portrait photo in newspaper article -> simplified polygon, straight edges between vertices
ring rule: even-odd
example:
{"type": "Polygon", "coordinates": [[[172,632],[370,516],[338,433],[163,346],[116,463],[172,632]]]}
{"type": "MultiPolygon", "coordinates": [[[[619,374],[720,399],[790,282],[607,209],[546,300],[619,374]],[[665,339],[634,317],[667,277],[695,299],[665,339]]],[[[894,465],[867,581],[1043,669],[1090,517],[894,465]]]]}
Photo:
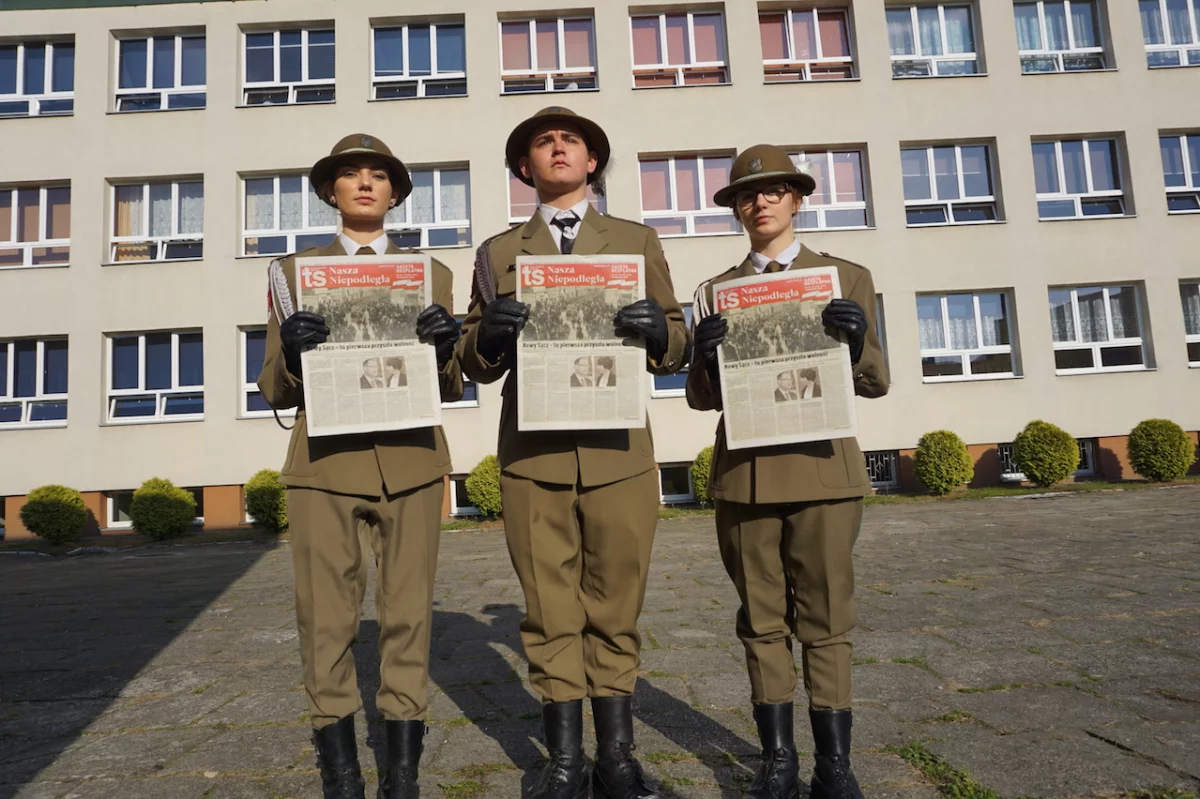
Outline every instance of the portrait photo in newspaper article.
{"type": "Polygon", "coordinates": [[[644,256],[520,256],[517,260],[518,279],[517,299],[529,305],[531,314],[518,339],[518,428],[524,430],[628,429],[645,426],[647,384],[644,345],[627,343],[614,329],[613,318],[619,309],[644,298],[644,256]]]}
{"type": "Polygon", "coordinates": [[[841,296],[837,268],[830,267],[773,273],[721,283],[714,288],[716,308],[728,322],[728,331],[718,353],[727,447],[734,449],[850,437],[857,434],[854,392],[848,346],[827,333],[820,316],[830,300],[841,296]]]}
{"type": "Polygon", "coordinates": [[[441,424],[441,409],[435,349],[416,337],[416,318],[431,302],[432,291],[429,255],[400,254],[368,257],[312,257],[296,259],[296,281],[300,309],[320,314],[331,331],[327,341],[302,355],[306,412],[309,436],[321,436],[417,428],[441,424]]]}

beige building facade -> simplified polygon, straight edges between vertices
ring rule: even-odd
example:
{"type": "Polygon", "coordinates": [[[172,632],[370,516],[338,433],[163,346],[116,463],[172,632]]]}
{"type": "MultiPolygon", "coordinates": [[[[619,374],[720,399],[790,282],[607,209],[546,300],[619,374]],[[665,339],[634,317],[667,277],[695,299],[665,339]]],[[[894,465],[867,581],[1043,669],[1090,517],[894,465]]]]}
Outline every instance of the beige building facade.
{"type": "MultiPolygon", "coordinates": [[[[1086,469],[1129,477],[1121,441],[1139,420],[1158,416],[1200,430],[1200,17],[1200,2],[1101,0],[891,4],[873,0],[565,5],[547,0],[184,2],[132,6],[58,0],[10,0],[0,19],[0,495],[10,531],[22,497],[39,484],[62,483],[88,492],[100,528],[120,529],[129,492],[153,475],[203,490],[207,526],[240,524],[240,487],[256,470],[281,466],[289,436],[261,406],[252,386],[267,309],[267,266],[273,256],[334,235],[333,219],[309,199],[304,172],[345,133],[380,136],[413,169],[417,191],[390,226],[399,242],[420,245],[455,271],[455,314],[466,314],[475,246],[531,212],[530,199],[512,188],[503,160],[503,139],[515,124],[546,105],[563,104],[605,126],[614,147],[603,202],[609,214],[656,225],[679,299],[689,301],[698,282],[741,261],[748,240],[711,200],[737,150],[767,140],[811,162],[822,183],[798,223],[804,244],[868,266],[874,275],[892,387],[886,398],[860,402],[860,442],[881,485],[904,481],[906,457],[924,432],[949,428],[973,447],[984,482],[1011,473],[1003,446],[1032,418],[1055,422],[1083,441],[1086,469]]],[[[648,406],[667,502],[687,497],[683,465],[711,442],[717,416],[688,410],[679,381],[660,382],[648,406]]],[[[494,451],[500,406],[498,383],[443,413],[457,475],[494,451]]],[[[467,504],[451,490],[448,512],[467,504]]]]}

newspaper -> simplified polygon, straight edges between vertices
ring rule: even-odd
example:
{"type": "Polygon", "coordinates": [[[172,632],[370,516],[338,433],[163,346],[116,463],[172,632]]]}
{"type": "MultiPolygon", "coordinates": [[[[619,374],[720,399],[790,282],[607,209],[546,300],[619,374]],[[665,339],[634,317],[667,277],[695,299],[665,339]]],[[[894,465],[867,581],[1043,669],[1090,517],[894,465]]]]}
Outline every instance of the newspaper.
{"type": "Polygon", "coordinates": [[[309,437],[430,427],[441,424],[441,407],[435,349],[416,337],[416,317],[431,304],[432,283],[430,256],[415,253],[365,257],[308,257],[295,259],[298,308],[322,315],[331,332],[326,342],[302,354],[303,386],[309,437]]]}
{"type": "Polygon", "coordinates": [[[718,353],[727,447],[731,450],[856,436],[857,423],[849,346],[826,334],[820,315],[831,299],[841,297],[837,267],[823,267],[766,274],[724,282],[714,287],[716,309],[728,322],[728,331],[718,353]]]}
{"type": "Polygon", "coordinates": [[[644,256],[640,255],[596,256],[518,256],[517,300],[530,305],[530,316],[518,339],[518,429],[523,431],[554,430],[628,429],[645,426],[647,379],[644,344],[630,346],[614,331],[613,318],[620,308],[644,298],[644,256]]]}

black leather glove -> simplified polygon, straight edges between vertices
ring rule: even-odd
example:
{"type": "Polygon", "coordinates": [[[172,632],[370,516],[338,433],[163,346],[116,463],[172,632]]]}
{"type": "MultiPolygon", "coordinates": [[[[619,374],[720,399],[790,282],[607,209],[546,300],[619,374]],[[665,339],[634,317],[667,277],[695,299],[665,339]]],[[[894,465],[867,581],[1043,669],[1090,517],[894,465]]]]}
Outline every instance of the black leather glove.
{"type": "Polygon", "coordinates": [[[289,316],[280,326],[280,335],[283,353],[288,371],[296,377],[301,377],[301,353],[326,341],[330,331],[322,316],[308,311],[298,311],[289,316]]]}
{"type": "Polygon", "coordinates": [[[461,335],[459,325],[450,313],[440,305],[434,304],[423,310],[416,319],[416,334],[420,340],[427,343],[432,342],[435,348],[438,370],[443,369],[453,356],[455,345],[461,335]]]}
{"type": "Polygon", "coordinates": [[[693,342],[694,350],[704,361],[706,369],[711,380],[716,383],[719,379],[718,347],[724,340],[727,333],[728,321],[718,314],[711,314],[700,321],[693,332],[693,342]]]}
{"type": "Polygon", "coordinates": [[[864,310],[856,301],[848,299],[833,299],[822,313],[822,323],[827,326],[843,330],[848,334],[848,339],[852,364],[857,364],[861,357],[868,328],[868,321],[864,310]]]}
{"type": "Polygon", "coordinates": [[[620,309],[614,317],[613,323],[619,334],[639,336],[645,340],[647,353],[653,360],[660,361],[665,355],[668,347],[669,337],[665,312],[654,300],[644,299],[620,309]]]}
{"type": "Polygon", "coordinates": [[[517,336],[527,321],[530,310],[529,306],[510,297],[501,297],[485,305],[476,342],[477,351],[488,361],[496,361],[507,348],[515,344],[517,336]]]}

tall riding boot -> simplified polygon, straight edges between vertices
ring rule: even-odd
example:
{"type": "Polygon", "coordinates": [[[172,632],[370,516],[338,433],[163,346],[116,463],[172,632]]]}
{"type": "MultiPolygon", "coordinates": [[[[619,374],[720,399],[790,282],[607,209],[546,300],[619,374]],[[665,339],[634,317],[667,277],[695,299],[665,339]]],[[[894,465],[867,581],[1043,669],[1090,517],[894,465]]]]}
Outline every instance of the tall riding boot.
{"type": "Polygon", "coordinates": [[[549,751],[549,761],[540,774],[530,799],[582,799],[587,796],[590,774],[582,746],[582,699],[565,702],[543,704],[543,720],[546,744],[549,751]]]}
{"type": "Polygon", "coordinates": [[[776,704],[756,704],[752,709],[762,748],[762,761],[758,772],[748,791],[743,795],[744,799],[796,799],[799,795],[799,762],[794,740],[794,707],[792,703],[776,704]]]}
{"type": "Polygon", "coordinates": [[[358,758],[353,715],[349,715],[334,723],[313,731],[313,739],[322,780],[324,799],[365,799],[365,782],[361,774],[358,758]]]}
{"type": "Polygon", "coordinates": [[[378,786],[377,799],[415,799],[419,798],[418,769],[423,746],[423,737],[426,731],[425,723],[420,720],[398,721],[385,719],[387,761],[378,786]]]}
{"type": "Polygon", "coordinates": [[[593,799],[655,799],[656,793],[647,784],[640,764],[634,756],[632,705],[632,696],[613,696],[609,697],[595,697],[591,699],[597,740],[597,754],[592,782],[593,799]]]}
{"type": "Polygon", "coordinates": [[[865,799],[853,773],[850,762],[852,710],[816,710],[810,709],[809,713],[815,747],[816,764],[811,783],[811,799],[865,799]]]}

